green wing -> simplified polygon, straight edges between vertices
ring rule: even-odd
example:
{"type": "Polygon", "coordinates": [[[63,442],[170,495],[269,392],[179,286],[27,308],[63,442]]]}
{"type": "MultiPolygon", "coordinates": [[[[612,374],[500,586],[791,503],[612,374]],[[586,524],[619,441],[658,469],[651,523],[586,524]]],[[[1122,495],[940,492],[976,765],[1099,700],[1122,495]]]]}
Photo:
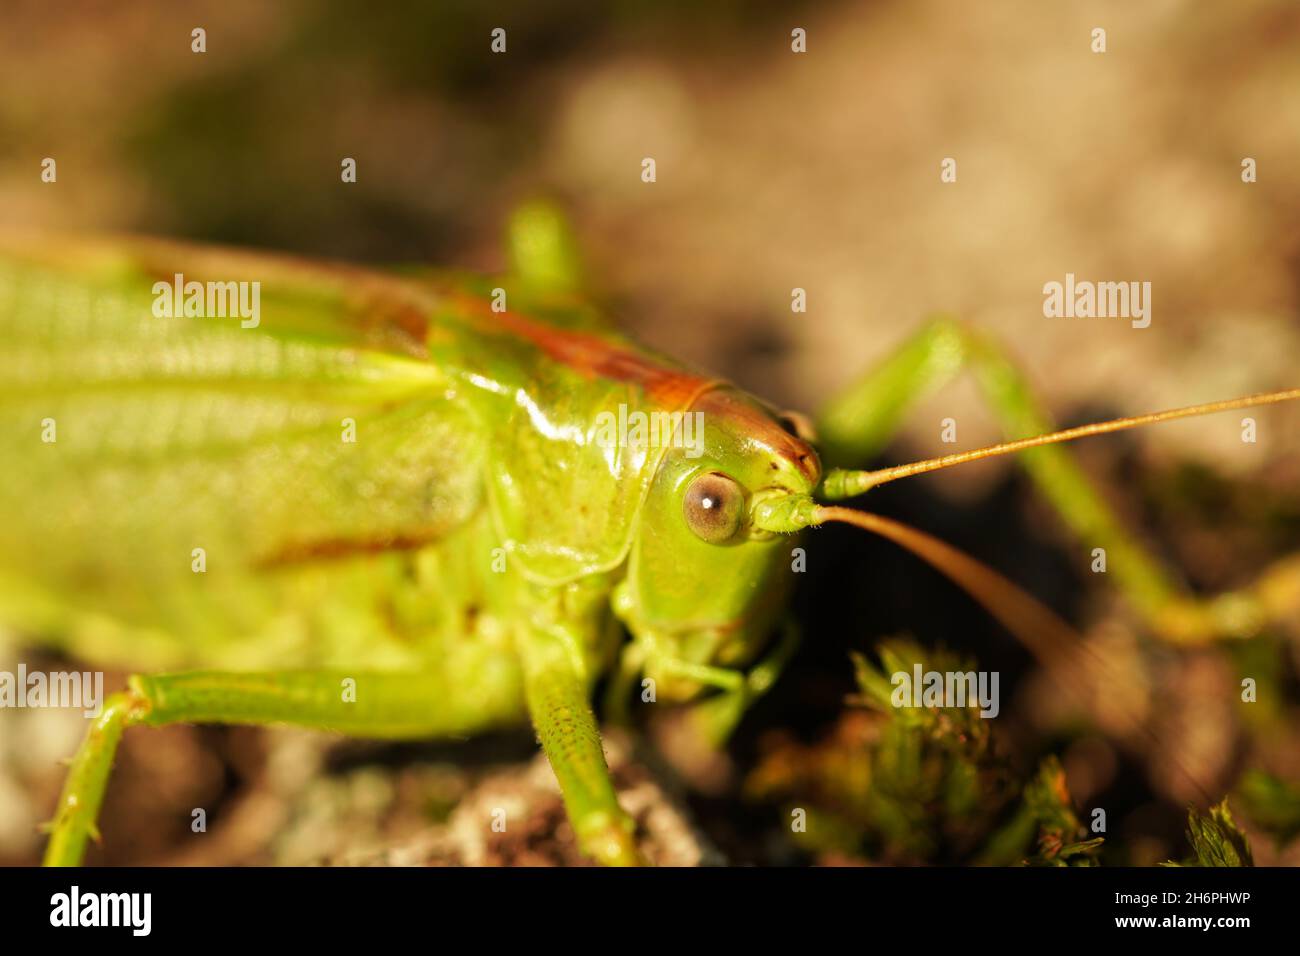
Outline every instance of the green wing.
{"type": "MultiPolygon", "coordinates": [[[[283,658],[303,665],[352,658],[360,647],[385,640],[394,629],[391,595],[411,576],[412,548],[450,533],[479,509],[485,442],[420,339],[428,323],[415,296],[386,296],[381,288],[402,280],[256,255],[216,252],[163,243],[44,243],[6,237],[0,239],[0,501],[0,622],[65,642],[92,659],[123,658],[137,666],[145,654],[160,667],[219,661],[226,667],[283,658]],[[187,281],[260,282],[260,322],[244,329],[239,318],[155,316],[155,282],[171,282],[177,272],[187,281]]],[[[365,660],[382,665],[381,648],[371,646],[365,660]]]]}

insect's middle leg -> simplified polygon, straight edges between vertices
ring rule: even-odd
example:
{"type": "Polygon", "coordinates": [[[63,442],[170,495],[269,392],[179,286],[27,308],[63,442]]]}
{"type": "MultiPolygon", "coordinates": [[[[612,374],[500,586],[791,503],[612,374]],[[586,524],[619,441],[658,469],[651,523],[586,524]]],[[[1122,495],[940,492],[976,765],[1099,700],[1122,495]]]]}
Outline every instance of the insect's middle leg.
{"type": "Polygon", "coordinates": [[[485,685],[469,686],[442,673],[377,673],[337,671],[253,673],[201,672],[131,677],[127,691],[111,695],[74,758],[50,828],[45,865],[80,865],[87,840],[97,836],[96,822],[120,737],[127,726],[160,726],[173,723],[286,724],[373,738],[415,738],[466,733],[516,717],[520,696],[518,684],[506,674],[497,694],[485,685]]]}
{"type": "Polygon", "coordinates": [[[584,853],[607,865],[634,866],[642,863],[635,841],[635,823],[620,806],[603,751],[600,735],[589,701],[590,687],[579,641],[558,626],[525,628],[516,639],[524,667],[527,702],[538,737],[558,780],[568,816],[584,853]]]}
{"type": "MultiPolygon", "coordinates": [[[[892,356],[828,405],[817,422],[819,437],[829,464],[861,464],[880,451],[900,424],[909,402],[944,385],[963,370],[971,370],[1009,440],[1049,432],[1055,427],[1022,373],[995,341],[951,319],[941,318],[931,321],[892,356]]],[[[1106,550],[1109,567],[1122,591],[1154,632],[1169,640],[1195,642],[1223,635],[1241,635],[1250,629],[1253,602],[1263,607],[1269,595],[1236,594],[1205,602],[1193,599],[1169,572],[1125,527],[1064,445],[1048,445],[1024,451],[1018,456],[1033,481],[1078,540],[1106,550]]]]}

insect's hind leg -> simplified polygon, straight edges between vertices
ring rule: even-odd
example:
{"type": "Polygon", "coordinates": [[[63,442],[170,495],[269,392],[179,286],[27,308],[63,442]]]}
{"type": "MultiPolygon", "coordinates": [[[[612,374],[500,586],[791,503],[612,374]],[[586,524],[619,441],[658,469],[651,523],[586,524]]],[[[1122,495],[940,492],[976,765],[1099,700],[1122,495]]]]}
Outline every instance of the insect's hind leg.
{"type": "Polygon", "coordinates": [[[466,733],[512,718],[522,697],[518,687],[501,687],[496,695],[433,672],[391,673],[333,671],[297,671],[258,673],[198,672],[132,677],[126,691],[109,696],[75,756],[51,825],[44,863],[49,866],[79,866],[88,839],[97,838],[96,822],[117,747],[124,730],[135,725],[158,726],[175,723],[288,724],[372,738],[411,738],[466,733]]]}
{"type": "Polygon", "coordinates": [[[45,866],[76,866],[81,863],[87,839],[98,839],[97,817],[118,745],[125,727],[134,720],[140,702],[129,691],[112,695],[106,700],[101,714],[95,719],[71,764],[53,821],[48,825],[49,837],[44,858],[45,866]]]}
{"type": "MultiPolygon", "coordinates": [[[[876,369],[828,404],[817,422],[819,437],[830,464],[860,464],[881,450],[898,427],[910,402],[943,386],[963,370],[971,370],[1009,440],[1053,431],[1052,420],[1035,396],[1027,379],[997,343],[971,328],[943,316],[930,322],[876,369]]],[[[1114,579],[1133,606],[1154,631],[1169,640],[1194,642],[1226,634],[1241,634],[1251,614],[1242,604],[1251,598],[1242,594],[1202,603],[1189,596],[1164,567],[1124,526],[1064,445],[1047,445],[1024,451],[1018,456],[1031,478],[1078,540],[1105,549],[1114,579]]]]}

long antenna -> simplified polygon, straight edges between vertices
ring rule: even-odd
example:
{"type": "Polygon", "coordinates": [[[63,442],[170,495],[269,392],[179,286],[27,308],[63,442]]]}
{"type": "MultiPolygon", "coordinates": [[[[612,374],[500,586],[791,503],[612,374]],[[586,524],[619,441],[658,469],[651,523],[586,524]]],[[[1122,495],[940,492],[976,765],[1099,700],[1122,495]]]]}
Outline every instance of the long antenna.
{"type": "MultiPolygon", "coordinates": [[[[1087,692],[1062,680],[1063,664],[1090,666],[1097,680],[1117,686],[1125,677],[1089,648],[1077,631],[1044,604],[993,569],[952,546],[920,530],[879,515],[839,506],[821,506],[800,509],[800,518],[815,527],[830,522],[846,523],[880,536],[908,550],[945,575],[980,604],[1032,653],[1066,692],[1075,696],[1084,709],[1093,709],[1087,692]]],[[[1166,747],[1161,737],[1135,713],[1125,706],[1119,714],[1127,732],[1144,736],[1158,751],[1166,747]]],[[[1208,804],[1211,800],[1206,783],[1172,755],[1169,763],[1208,804]]]]}
{"type": "Polygon", "coordinates": [[[831,469],[825,477],[818,494],[829,500],[839,500],[857,495],[883,483],[964,463],[1016,452],[1030,448],[1172,420],[1209,414],[1234,409],[1278,403],[1300,398],[1300,387],[1201,404],[1085,425],[1037,436],[1001,443],[983,448],[871,471],[831,469]]]}
{"type": "Polygon", "coordinates": [[[815,512],[816,525],[834,522],[849,524],[887,539],[918,556],[962,588],[1027,647],[1040,662],[1048,666],[1060,665],[1063,659],[1079,655],[1084,644],[1078,632],[1047,607],[998,572],[943,541],[920,530],[877,514],[839,506],[818,506],[815,512]]]}

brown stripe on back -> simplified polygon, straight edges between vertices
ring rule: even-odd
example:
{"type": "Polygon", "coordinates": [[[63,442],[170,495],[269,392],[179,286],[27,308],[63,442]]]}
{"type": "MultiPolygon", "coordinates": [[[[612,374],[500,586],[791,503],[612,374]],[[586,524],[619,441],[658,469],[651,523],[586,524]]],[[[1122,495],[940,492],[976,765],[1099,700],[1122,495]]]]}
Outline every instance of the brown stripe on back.
{"type": "Polygon", "coordinates": [[[479,326],[512,332],[529,340],[555,360],[585,376],[632,383],[641,386],[655,402],[666,408],[684,410],[696,396],[722,383],[683,371],[593,333],[558,328],[514,312],[493,312],[485,300],[457,293],[453,299],[479,326]]]}
{"type": "Polygon", "coordinates": [[[444,532],[430,532],[426,534],[404,535],[379,535],[372,538],[327,538],[290,544],[259,558],[253,565],[260,569],[267,570],[299,564],[323,561],[331,561],[366,555],[419,550],[436,542],[444,536],[444,532]]]}
{"type": "Polygon", "coordinates": [[[138,267],[154,280],[171,282],[177,270],[188,280],[221,279],[249,279],[328,290],[340,296],[352,315],[351,319],[363,336],[388,331],[397,337],[399,350],[416,354],[427,339],[433,314],[448,302],[483,331],[506,331],[526,338],[558,362],[586,376],[637,384],[658,404],[673,410],[686,408],[695,397],[721,383],[683,371],[598,334],[555,327],[517,312],[493,312],[486,300],[452,288],[345,263],[316,260],[278,252],[208,246],[181,241],[129,235],[108,241],[74,237],[56,241],[0,233],[0,246],[12,244],[29,258],[65,261],[77,252],[133,252],[138,267]]]}

